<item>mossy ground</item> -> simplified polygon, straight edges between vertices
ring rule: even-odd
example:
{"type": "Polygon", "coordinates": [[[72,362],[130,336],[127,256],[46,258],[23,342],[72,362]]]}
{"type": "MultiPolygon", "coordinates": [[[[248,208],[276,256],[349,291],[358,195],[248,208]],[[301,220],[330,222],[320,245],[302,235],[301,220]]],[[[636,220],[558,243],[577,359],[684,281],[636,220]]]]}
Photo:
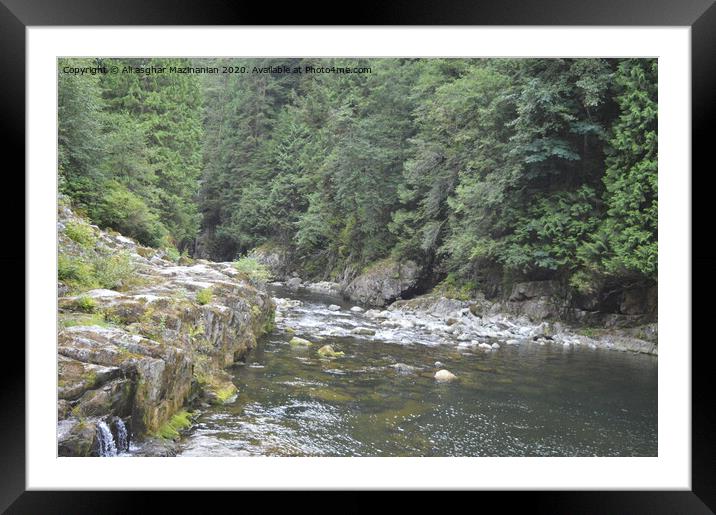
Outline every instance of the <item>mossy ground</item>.
{"type": "Polygon", "coordinates": [[[174,440],[180,437],[180,432],[188,428],[192,425],[192,414],[186,410],[182,410],[174,415],[171,419],[159,428],[153,436],[160,438],[174,440]]]}
{"type": "Polygon", "coordinates": [[[62,314],[59,319],[59,325],[61,328],[77,326],[93,326],[108,327],[114,324],[106,319],[104,313],[91,313],[89,314],[79,313],[62,314]]]}

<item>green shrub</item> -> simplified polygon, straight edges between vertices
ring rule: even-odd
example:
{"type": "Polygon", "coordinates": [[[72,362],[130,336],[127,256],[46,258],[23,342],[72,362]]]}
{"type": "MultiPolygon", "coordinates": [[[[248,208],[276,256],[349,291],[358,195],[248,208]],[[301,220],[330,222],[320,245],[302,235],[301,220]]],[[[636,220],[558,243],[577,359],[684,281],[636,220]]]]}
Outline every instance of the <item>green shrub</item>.
{"type": "Polygon", "coordinates": [[[87,296],[79,296],[75,302],[75,305],[78,309],[87,313],[94,313],[97,307],[97,303],[95,299],[87,296]]]}
{"type": "Polygon", "coordinates": [[[177,249],[173,246],[168,246],[163,249],[167,258],[171,261],[175,263],[177,263],[180,259],[181,255],[177,249]]]}
{"type": "Polygon", "coordinates": [[[455,274],[450,273],[443,281],[436,286],[434,290],[435,292],[450,298],[466,301],[471,299],[473,294],[477,290],[475,283],[471,281],[460,280],[455,274]]]}
{"type": "Polygon", "coordinates": [[[89,263],[79,258],[60,254],[58,257],[58,279],[66,284],[72,290],[83,290],[95,288],[99,285],[95,275],[93,266],[89,263]]]}
{"type": "Polygon", "coordinates": [[[211,302],[213,298],[213,292],[211,288],[207,288],[198,292],[196,296],[196,300],[198,304],[203,305],[207,304],[211,302]]]}
{"type": "Polygon", "coordinates": [[[187,250],[185,249],[181,254],[179,258],[178,263],[185,266],[194,264],[194,259],[192,259],[189,255],[187,250]]]}
{"type": "Polygon", "coordinates": [[[127,251],[117,253],[107,256],[99,256],[93,261],[95,275],[98,283],[102,288],[115,289],[121,287],[124,282],[133,275],[135,268],[127,251]]]}
{"type": "Polygon", "coordinates": [[[157,215],[153,213],[141,197],[128,190],[122,185],[116,182],[109,182],[105,196],[94,210],[93,217],[102,227],[111,227],[126,236],[134,238],[143,244],[148,246],[159,247],[166,242],[167,230],[157,215]]]}
{"type": "Polygon", "coordinates": [[[77,257],[60,254],[58,258],[58,279],[66,284],[71,290],[75,292],[98,288],[117,289],[134,276],[134,266],[127,251],[108,255],[96,255],[90,258],[77,257]]]}
{"type": "Polygon", "coordinates": [[[85,248],[91,248],[96,242],[96,237],[91,227],[87,224],[74,222],[69,222],[65,228],[65,234],[71,239],[80,245],[85,248]]]}
{"type": "Polygon", "coordinates": [[[255,258],[247,257],[243,257],[234,263],[235,269],[241,273],[246,275],[252,282],[259,282],[257,283],[265,282],[271,278],[271,274],[266,266],[259,262],[255,258]]]}

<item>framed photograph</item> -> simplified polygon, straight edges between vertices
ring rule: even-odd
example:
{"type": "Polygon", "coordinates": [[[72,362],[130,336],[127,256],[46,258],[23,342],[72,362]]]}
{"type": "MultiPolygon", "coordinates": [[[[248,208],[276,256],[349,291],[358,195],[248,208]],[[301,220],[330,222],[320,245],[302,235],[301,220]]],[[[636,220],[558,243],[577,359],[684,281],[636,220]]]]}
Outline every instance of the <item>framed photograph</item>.
{"type": "Polygon", "coordinates": [[[25,256],[8,249],[8,269],[25,267],[25,347],[3,379],[6,416],[3,444],[4,484],[0,506],[12,513],[123,512],[141,508],[138,490],[526,490],[538,512],[709,513],[714,505],[711,407],[704,351],[692,343],[692,263],[711,266],[713,259],[692,253],[692,223],[704,218],[692,214],[692,161],[704,152],[713,101],[716,8],[708,1],[642,10],[635,2],[575,6],[560,1],[472,6],[405,5],[405,12],[363,9],[347,27],[251,9],[241,13],[222,3],[165,7],[74,2],[4,2],[0,8],[7,154],[25,146],[25,256]]]}

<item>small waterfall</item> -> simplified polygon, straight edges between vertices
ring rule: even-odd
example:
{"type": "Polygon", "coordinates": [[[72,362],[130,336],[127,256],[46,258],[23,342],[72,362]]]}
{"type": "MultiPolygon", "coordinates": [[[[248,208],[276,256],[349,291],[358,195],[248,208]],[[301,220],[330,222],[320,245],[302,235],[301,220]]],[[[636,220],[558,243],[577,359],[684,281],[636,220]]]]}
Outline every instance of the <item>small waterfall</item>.
{"type": "Polygon", "coordinates": [[[118,452],[125,452],[129,450],[129,437],[127,429],[125,424],[121,418],[117,418],[115,423],[117,434],[117,444],[118,452]]]}
{"type": "Polygon", "coordinates": [[[109,427],[104,421],[98,421],[96,425],[97,433],[97,438],[99,445],[99,455],[102,457],[106,457],[117,456],[117,448],[113,436],[109,427]]]}

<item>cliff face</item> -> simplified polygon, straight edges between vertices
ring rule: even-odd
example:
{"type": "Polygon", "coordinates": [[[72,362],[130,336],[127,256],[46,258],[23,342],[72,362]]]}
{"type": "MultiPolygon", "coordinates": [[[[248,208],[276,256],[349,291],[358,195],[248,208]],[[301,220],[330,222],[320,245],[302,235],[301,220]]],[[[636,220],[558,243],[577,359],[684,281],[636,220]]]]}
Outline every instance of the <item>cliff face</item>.
{"type": "Polygon", "coordinates": [[[216,263],[203,260],[172,259],[162,251],[145,247],[119,234],[102,231],[92,226],[61,204],[58,213],[59,273],[58,292],[58,453],[62,456],[82,456],[102,454],[102,430],[108,428],[114,435],[114,441],[127,445],[130,439],[140,440],[147,436],[171,434],[172,424],[190,402],[222,402],[235,395],[236,389],[223,369],[242,358],[255,345],[257,337],[272,326],[274,307],[269,295],[233,268],[232,263],[216,263]],[[126,428],[129,438],[122,437],[126,428]]]}

